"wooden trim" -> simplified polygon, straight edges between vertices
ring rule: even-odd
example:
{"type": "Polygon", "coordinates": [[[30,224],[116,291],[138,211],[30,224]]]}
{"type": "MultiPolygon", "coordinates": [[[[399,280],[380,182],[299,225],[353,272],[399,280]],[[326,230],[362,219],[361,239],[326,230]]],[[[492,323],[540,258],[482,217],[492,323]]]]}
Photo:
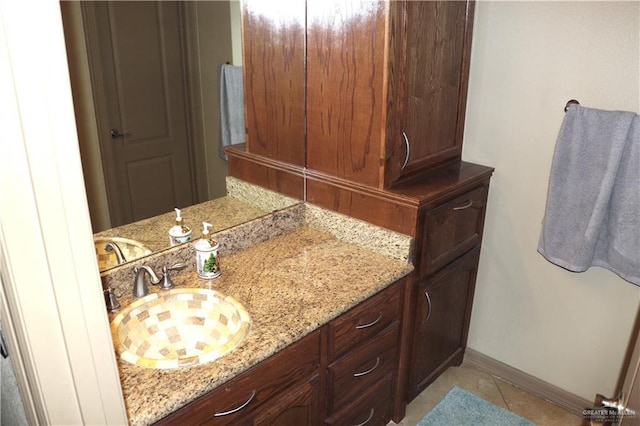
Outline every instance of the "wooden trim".
{"type": "Polygon", "coordinates": [[[413,313],[415,309],[415,292],[417,287],[415,285],[415,271],[404,278],[402,293],[402,321],[400,337],[401,341],[399,346],[401,349],[398,356],[398,372],[395,387],[395,396],[391,415],[394,422],[399,424],[406,414],[407,399],[406,398],[411,360],[411,348],[413,332],[413,313]]]}
{"type": "Polygon", "coordinates": [[[114,162],[114,157],[110,146],[111,140],[104,137],[109,134],[109,126],[107,97],[105,91],[105,76],[102,70],[104,65],[99,54],[100,35],[97,11],[99,4],[92,2],[80,2],[87,52],[90,79],[92,90],[97,134],[96,135],[98,141],[106,194],[106,201],[111,224],[122,224],[124,220],[124,213],[115,195],[117,191],[117,180],[111,166],[114,162]]]}
{"type": "Polygon", "coordinates": [[[311,179],[324,182],[332,186],[354,192],[365,194],[371,197],[387,201],[391,201],[406,207],[416,208],[419,204],[417,199],[413,197],[409,197],[396,193],[383,190],[370,186],[331,175],[315,170],[308,169],[306,172],[306,176],[311,179]]]}
{"type": "Polygon", "coordinates": [[[593,406],[593,402],[578,396],[508,365],[488,356],[467,347],[464,359],[464,364],[471,366],[501,379],[537,397],[547,401],[581,417],[584,409],[593,406]]]}
{"type": "Polygon", "coordinates": [[[282,162],[258,155],[246,152],[246,144],[243,143],[225,147],[228,159],[228,175],[245,181],[294,198],[302,200],[305,198],[304,193],[305,182],[304,181],[304,170],[302,167],[287,163],[282,162]]]}
{"type": "Polygon", "coordinates": [[[458,119],[456,133],[456,138],[459,142],[460,153],[461,153],[463,144],[468,92],[469,75],[470,71],[471,53],[475,12],[475,0],[467,0],[467,11],[465,23],[465,34],[463,52],[463,58],[461,68],[461,81],[460,94],[458,106],[458,119]]]}
{"type": "Polygon", "coordinates": [[[200,53],[198,47],[198,20],[196,6],[191,2],[179,2],[179,8],[181,15],[180,22],[183,41],[182,45],[183,65],[185,78],[184,89],[189,126],[187,127],[190,169],[190,181],[195,204],[209,200],[208,176],[206,160],[206,152],[204,136],[202,89],[201,71],[199,67],[200,61],[200,53]]]}
{"type": "Polygon", "coordinates": [[[415,225],[417,221],[417,207],[401,203],[389,197],[385,199],[384,195],[389,193],[374,193],[367,191],[360,191],[354,188],[341,185],[329,181],[321,180],[307,175],[306,186],[306,201],[324,208],[343,214],[407,235],[415,236],[415,225]]]}

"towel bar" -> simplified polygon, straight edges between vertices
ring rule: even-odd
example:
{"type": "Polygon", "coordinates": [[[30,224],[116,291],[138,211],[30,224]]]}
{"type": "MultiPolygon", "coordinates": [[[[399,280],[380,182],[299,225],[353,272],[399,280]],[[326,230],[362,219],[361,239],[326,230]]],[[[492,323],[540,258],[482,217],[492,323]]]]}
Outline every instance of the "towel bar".
{"type": "Polygon", "coordinates": [[[572,99],[567,102],[565,108],[564,106],[564,110],[565,114],[570,106],[570,105],[575,104],[579,105],[579,102],[577,100],[573,99],[572,99]]]}

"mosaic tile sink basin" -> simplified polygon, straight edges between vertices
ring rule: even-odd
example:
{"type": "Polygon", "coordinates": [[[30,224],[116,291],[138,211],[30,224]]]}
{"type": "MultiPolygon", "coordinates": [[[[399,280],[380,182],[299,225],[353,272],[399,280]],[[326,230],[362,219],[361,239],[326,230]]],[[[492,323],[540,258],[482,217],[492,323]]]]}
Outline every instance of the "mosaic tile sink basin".
{"type": "Polygon", "coordinates": [[[121,358],[130,363],[145,367],[164,369],[177,368],[207,363],[223,356],[239,345],[248,334],[250,327],[250,318],[245,308],[233,298],[212,290],[193,288],[182,288],[151,294],[135,301],[115,317],[111,323],[111,329],[114,343],[121,358]]]}
{"type": "Polygon", "coordinates": [[[94,238],[94,245],[100,271],[108,269],[123,263],[119,261],[115,250],[107,248],[108,243],[116,244],[122,254],[124,262],[129,261],[152,254],[152,251],[143,244],[132,239],[117,237],[110,237],[108,238],[94,238]]]}

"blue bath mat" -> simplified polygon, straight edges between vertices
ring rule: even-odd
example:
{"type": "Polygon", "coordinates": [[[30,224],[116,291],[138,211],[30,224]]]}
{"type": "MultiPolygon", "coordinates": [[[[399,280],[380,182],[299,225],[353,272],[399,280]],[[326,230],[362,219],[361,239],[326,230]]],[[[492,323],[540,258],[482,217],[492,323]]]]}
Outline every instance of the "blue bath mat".
{"type": "Polygon", "coordinates": [[[456,386],[455,385],[440,402],[419,421],[418,426],[526,426],[535,426],[535,424],[511,412],[486,401],[475,395],[456,386]]]}

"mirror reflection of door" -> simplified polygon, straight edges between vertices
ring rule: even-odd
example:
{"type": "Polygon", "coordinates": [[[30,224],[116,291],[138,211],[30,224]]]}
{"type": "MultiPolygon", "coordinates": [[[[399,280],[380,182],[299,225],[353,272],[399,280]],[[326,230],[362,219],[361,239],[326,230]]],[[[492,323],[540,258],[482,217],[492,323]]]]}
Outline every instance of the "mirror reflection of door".
{"type": "Polygon", "coordinates": [[[176,206],[187,206],[194,203],[195,185],[190,148],[188,96],[180,5],[176,2],[127,1],[123,2],[90,2],[85,9],[85,27],[89,40],[89,59],[99,135],[111,222],[115,226],[171,211],[176,206]]]}
{"type": "Polygon", "coordinates": [[[61,1],[61,8],[87,198],[94,233],[126,223],[226,195],[227,162],[218,156],[219,130],[219,72],[221,64],[232,61],[235,65],[242,65],[240,38],[240,8],[237,1],[127,1],[89,2],[61,1]]]}

